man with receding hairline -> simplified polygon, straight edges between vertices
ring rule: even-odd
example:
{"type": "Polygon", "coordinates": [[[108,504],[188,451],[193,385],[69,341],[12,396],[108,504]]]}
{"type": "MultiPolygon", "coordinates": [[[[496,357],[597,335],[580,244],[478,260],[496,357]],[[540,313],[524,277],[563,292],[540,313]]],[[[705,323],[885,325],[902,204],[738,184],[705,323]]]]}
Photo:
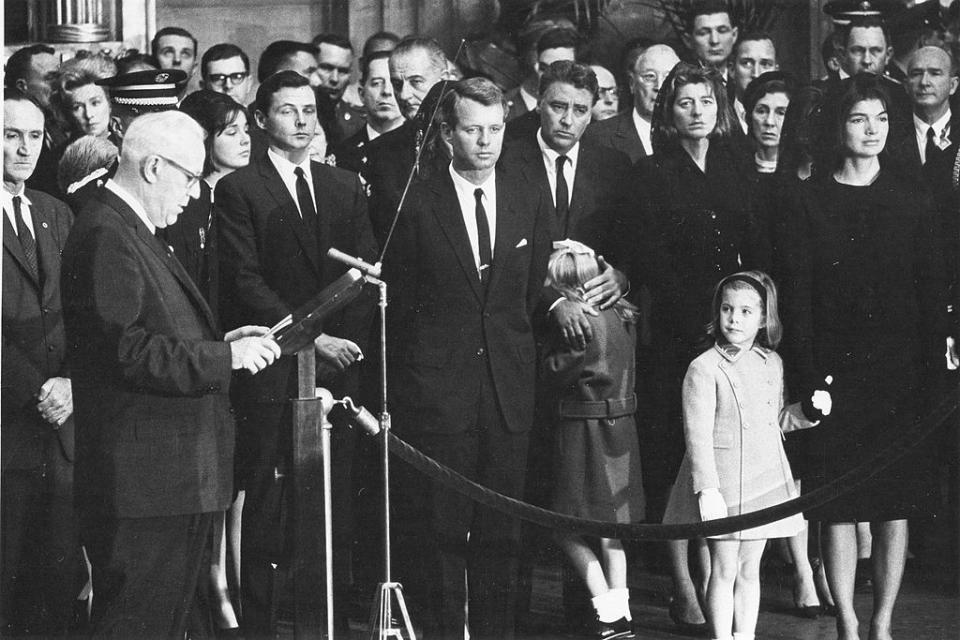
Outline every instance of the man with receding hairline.
{"type": "Polygon", "coordinates": [[[248,326],[224,334],[200,292],[156,231],[174,223],[200,180],[204,162],[203,129],[180,111],[143,115],[128,127],[117,172],[84,208],[63,249],[62,294],[73,388],[77,441],[75,494],[82,536],[92,567],[96,594],[91,621],[91,636],[134,638],[205,636],[210,615],[193,611],[203,605],[198,586],[214,514],[226,510],[232,499],[234,429],[228,394],[234,369],[256,373],[270,365],[281,353],[275,341],[261,337],[268,328],[248,326]]]}
{"type": "Polygon", "coordinates": [[[645,49],[628,69],[628,75],[630,90],[633,97],[633,108],[607,121],[591,124],[585,132],[584,137],[589,140],[595,140],[602,146],[618,150],[627,155],[632,163],[636,163],[640,158],[652,155],[651,130],[652,115],[659,88],[679,59],[673,49],[667,45],[655,44],[645,49]]]}

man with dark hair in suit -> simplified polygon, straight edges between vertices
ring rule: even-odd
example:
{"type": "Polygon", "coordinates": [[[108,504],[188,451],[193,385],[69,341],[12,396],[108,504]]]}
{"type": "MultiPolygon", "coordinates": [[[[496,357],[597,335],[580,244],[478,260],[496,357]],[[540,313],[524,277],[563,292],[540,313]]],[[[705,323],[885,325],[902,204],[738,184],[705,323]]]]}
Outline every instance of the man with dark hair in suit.
{"type": "Polygon", "coordinates": [[[246,53],[239,47],[231,43],[220,43],[209,48],[204,54],[201,61],[201,87],[229,95],[241,105],[245,104],[251,81],[249,59],[246,53]]]}
{"type": "Polygon", "coordinates": [[[38,103],[15,88],[9,89],[4,100],[3,278],[2,421],[2,466],[0,532],[3,542],[0,563],[0,635],[11,637],[32,634],[56,637],[66,633],[85,574],[73,505],[74,426],[71,382],[65,359],[66,346],[60,299],[60,255],[74,217],[66,205],[42,192],[24,188],[25,182],[35,169],[44,137],[44,115],[38,103]]]}
{"type": "Polygon", "coordinates": [[[66,141],[67,134],[54,118],[50,103],[54,84],[60,65],[59,58],[53,48],[44,44],[34,44],[17,50],[8,59],[5,67],[4,84],[7,91],[17,90],[34,98],[43,110],[46,120],[44,137],[39,159],[36,164],[37,168],[26,182],[29,187],[59,197],[60,191],[56,181],[57,155],[53,150],[66,141]]]}
{"type": "Polygon", "coordinates": [[[367,145],[381,135],[397,128],[403,124],[404,120],[398,108],[389,74],[389,51],[373,52],[361,61],[361,81],[359,89],[366,113],[366,124],[353,135],[342,142],[332,147],[337,166],[359,173],[363,171],[367,163],[367,145]]]}
{"type": "Polygon", "coordinates": [[[317,89],[321,123],[327,135],[329,145],[336,144],[351,136],[363,127],[365,114],[362,108],[344,99],[345,93],[349,87],[354,55],[353,46],[349,39],[339,34],[331,33],[324,33],[315,37],[311,43],[315,46],[319,83],[317,89]]]}
{"type": "MultiPolygon", "coordinates": [[[[311,161],[308,147],[318,125],[315,94],[306,77],[287,69],[265,79],[258,90],[254,116],[268,143],[268,149],[217,183],[215,200],[220,231],[222,311],[226,322],[276,324],[344,273],[346,268],[325,255],[331,247],[372,262],[376,259],[376,247],[370,228],[364,192],[356,174],[311,161]]],[[[275,632],[276,606],[285,592],[292,555],[289,481],[277,474],[292,475],[292,413],[290,399],[298,396],[296,358],[288,357],[259,377],[240,379],[234,403],[240,420],[237,472],[246,487],[242,539],[242,578],[244,626],[256,634],[275,632]]],[[[356,394],[357,368],[352,366],[362,355],[374,307],[363,297],[324,322],[324,332],[315,341],[319,383],[330,388],[334,395],[356,394]]],[[[349,575],[352,500],[349,481],[333,485],[336,560],[334,570],[338,587],[344,587],[349,575]]],[[[334,477],[350,479],[356,433],[343,428],[333,430],[334,477]]]]}
{"type": "MultiPolygon", "coordinates": [[[[562,60],[573,61],[577,60],[581,39],[577,31],[569,27],[558,27],[545,31],[537,43],[537,60],[535,68],[538,80],[542,77],[545,71],[552,63],[562,60]]],[[[540,118],[536,107],[510,121],[505,133],[508,141],[518,137],[524,137],[539,128],[540,118]]],[[[538,87],[537,105],[540,97],[538,87]]]]}
{"type": "Polygon", "coordinates": [[[727,63],[738,37],[738,27],[734,25],[729,0],[693,0],[684,17],[685,32],[681,35],[683,42],[693,55],[694,61],[702,66],[716,69],[722,73],[725,81],[728,76],[727,63]]]}
{"type": "MultiPolygon", "coordinates": [[[[449,168],[417,183],[400,215],[395,240],[386,253],[384,277],[391,284],[394,312],[390,320],[395,360],[390,370],[395,429],[409,442],[443,464],[496,491],[519,498],[523,492],[529,431],[532,426],[536,367],[533,318],[543,283],[550,249],[546,201],[542,191],[528,188],[517,176],[496,168],[502,144],[506,108],[501,91],[487,79],[474,78],[454,83],[442,104],[442,137],[454,150],[449,168]]],[[[425,638],[463,638],[466,621],[471,638],[500,639],[513,637],[519,523],[437,484],[409,470],[399,483],[404,522],[400,547],[417,552],[404,576],[414,610],[422,611],[425,638]]]]}
{"type": "Polygon", "coordinates": [[[408,37],[400,41],[390,54],[389,69],[393,92],[400,111],[406,121],[402,126],[381,136],[367,146],[367,165],[363,175],[370,188],[370,215],[375,236],[381,244],[386,238],[410,172],[433,168],[416,165],[416,159],[432,114],[420,114],[421,104],[438,83],[449,78],[446,57],[438,42],[430,38],[408,37]]]}
{"type": "MultiPolygon", "coordinates": [[[[628,180],[629,160],[622,154],[581,138],[591,118],[590,109],[597,98],[598,86],[596,76],[588,66],[569,61],[558,61],[549,66],[541,77],[539,110],[541,125],[535,134],[507,142],[502,161],[505,170],[523,175],[527,184],[538,188],[552,205],[551,236],[556,240],[570,238],[583,242],[596,250],[601,257],[623,253],[612,240],[625,209],[621,198],[628,180]]],[[[558,297],[551,312],[568,342],[583,346],[591,337],[590,324],[582,314],[590,305],[580,305],[558,297]]],[[[603,272],[593,281],[587,283],[585,298],[591,304],[610,306],[626,292],[628,283],[625,275],[602,260],[603,272]]]]}
{"type": "Polygon", "coordinates": [[[615,149],[627,155],[632,163],[636,163],[640,158],[652,155],[651,130],[651,123],[654,107],[660,86],[679,59],[671,47],[660,44],[654,44],[637,51],[634,55],[628,54],[625,59],[627,75],[633,100],[633,108],[605,121],[591,124],[584,134],[586,139],[594,140],[602,146],[615,149]]]}
{"type": "Polygon", "coordinates": [[[63,250],[62,294],[77,427],[76,500],[83,541],[92,566],[96,594],[91,621],[93,637],[183,637],[188,630],[199,637],[211,631],[198,586],[214,515],[229,507],[232,497],[234,430],[228,395],[232,371],[242,369],[256,374],[280,355],[275,341],[261,337],[266,327],[241,327],[224,335],[206,302],[184,269],[155,232],[175,222],[200,179],[204,161],[203,130],[188,116],[177,111],[143,115],[128,126],[118,169],[80,213],[63,250]]]}

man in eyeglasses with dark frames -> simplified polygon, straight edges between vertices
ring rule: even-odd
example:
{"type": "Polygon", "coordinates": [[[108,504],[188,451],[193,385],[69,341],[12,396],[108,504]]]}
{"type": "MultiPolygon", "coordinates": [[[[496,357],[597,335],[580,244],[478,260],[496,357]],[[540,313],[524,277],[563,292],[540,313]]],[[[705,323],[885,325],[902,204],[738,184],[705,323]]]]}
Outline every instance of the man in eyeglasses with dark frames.
{"type": "Polygon", "coordinates": [[[247,94],[250,87],[250,70],[249,59],[246,53],[236,45],[229,43],[220,43],[209,48],[204,54],[201,61],[201,87],[214,91],[226,94],[242,105],[246,104],[247,94]]]}

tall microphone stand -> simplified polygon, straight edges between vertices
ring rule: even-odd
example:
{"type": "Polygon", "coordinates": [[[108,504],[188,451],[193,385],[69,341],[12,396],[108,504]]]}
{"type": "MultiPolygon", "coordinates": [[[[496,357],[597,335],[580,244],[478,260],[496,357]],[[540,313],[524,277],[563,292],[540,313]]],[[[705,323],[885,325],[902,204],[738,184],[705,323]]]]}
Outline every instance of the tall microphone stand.
{"type": "Polygon", "coordinates": [[[370,640],[386,640],[390,638],[416,640],[412,623],[403,595],[402,585],[392,580],[390,511],[389,433],[391,426],[391,418],[388,410],[386,312],[388,302],[387,283],[380,279],[381,264],[372,265],[332,248],[328,252],[328,256],[363,272],[368,283],[377,285],[379,294],[380,366],[381,410],[379,417],[379,434],[381,441],[383,492],[383,533],[384,567],[383,580],[377,587],[369,621],[370,640]],[[394,605],[401,619],[395,620],[394,605]]]}

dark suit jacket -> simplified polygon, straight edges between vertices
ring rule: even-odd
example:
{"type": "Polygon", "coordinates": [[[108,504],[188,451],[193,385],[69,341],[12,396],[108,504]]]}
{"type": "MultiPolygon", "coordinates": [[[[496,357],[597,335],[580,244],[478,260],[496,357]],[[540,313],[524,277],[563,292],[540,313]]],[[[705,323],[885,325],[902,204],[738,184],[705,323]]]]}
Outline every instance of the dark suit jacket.
{"type": "MultiPolygon", "coordinates": [[[[411,171],[416,161],[417,146],[423,139],[422,124],[417,120],[406,122],[398,128],[382,135],[367,145],[367,164],[362,174],[369,186],[369,211],[375,239],[382,245],[388,233],[411,171]]],[[[450,159],[441,149],[435,128],[431,128],[430,139],[433,143],[428,143],[422,152],[415,179],[428,179],[435,175],[442,175],[447,169],[450,159]]]]}
{"type": "MultiPolygon", "coordinates": [[[[220,232],[221,310],[224,326],[231,328],[247,324],[273,325],[305,303],[346,271],[347,267],[326,257],[327,250],[331,247],[372,262],[378,256],[369,223],[364,192],[357,175],[313,161],[311,167],[317,209],[319,234],[316,239],[301,219],[297,206],[265,152],[243,168],[221,179],[216,187],[215,210],[220,232]]],[[[296,392],[296,358],[285,358],[254,377],[241,377],[239,383],[251,400],[283,402],[296,392]]],[[[362,299],[324,322],[324,333],[351,340],[364,348],[373,306],[362,299]]]]}
{"type": "Polygon", "coordinates": [[[62,291],[77,426],[76,501],[82,518],[135,518],[211,512],[225,509],[231,501],[234,439],[234,425],[227,396],[231,377],[231,353],[207,304],[173,254],[149,230],[130,207],[108,189],[102,189],[78,217],[63,252],[62,291]]]}
{"type": "Polygon", "coordinates": [[[330,152],[336,157],[336,166],[359,174],[365,169],[367,162],[367,146],[370,142],[366,126],[363,126],[350,137],[337,144],[331,145],[330,152]]]}
{"type": "Polygon", "coordinates": [[[51,439],[59,439],[62,454],[72,462],[74,450],[74,429],[72,417],[58,430],[41,418],[37,408],[37,395],[42,384],[51,377],[70,377],[66,365],[66,341],[64,332],[60,291],[60,256],[73,221],[73,215],[64,203],[42,192],[27,189],[24,194],[32,202],[31,211],[42,278],[39,283],[28,271],[20,242],[6,215],[3,216],[2,378],[2,444],[2,469],[23,469],[39,467],[43,460],[43,453],[51,439]]]}
{"type": "Polygon", "coordinates": [[[507,102],[508,108],[506,119],[508,122],[521,116],[529,111],[521,94],[520,85],[504,92],[504,98],[507,102]]]}
{"type": "Polygon", "coordinates": [[[577,166],[567,220],[558,219],[541,151],[535,134],[507,142],[499,164],[508,174],[522,176],[524,184],[537,187],[548,206],[552,239],[569,238],[583,242],[605,257],[614,267],[620,267],[619,262],[626,260],[629,251],[617,241],[628,209],[626,198],[630,181],[630,161],[626,156],[614,150],[604,148],[592,140],[581,139],[577,166]]]}
{"type": "Polygon", "coordinates": [[[587,128],[584,134],[584,139],[594,141],[602,147],[614,149],[628,156],[632,164],[649,155],[644,148],[633,121],[633,110],[631,109],[606,120],[591,123],[587,128]]]}
{"type": "Polygon", "coordinates": [[[548,209],[541,190],[527,188],[517,177],[497,169],[497,224],[491,275],[485,295],[478,277],[470,244],[451,176],[442,174],[415,185],[399,220],[396,234],[385,258],[384,277],[392,287],[391,326],[392,345],[391,386],[397,427],[402,432],[461,433],[476,421],[482,381],[488,365],[507,430],[523,433],[532,426],[536,364],[532,320],[544,279],[550,249],[548,209]]]}
{"type": "Polygon", "coordinates": [[[180,262],[204,297],[216,317],[218,317],[219,297],[218,285],[219,281],[217,230],[213,213],[211,188],[202,179],[199,184],[200,192],[199,198],[191,198],[174,224],[158,230],[157,236],[169,245],[180,262]]]}

